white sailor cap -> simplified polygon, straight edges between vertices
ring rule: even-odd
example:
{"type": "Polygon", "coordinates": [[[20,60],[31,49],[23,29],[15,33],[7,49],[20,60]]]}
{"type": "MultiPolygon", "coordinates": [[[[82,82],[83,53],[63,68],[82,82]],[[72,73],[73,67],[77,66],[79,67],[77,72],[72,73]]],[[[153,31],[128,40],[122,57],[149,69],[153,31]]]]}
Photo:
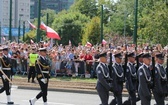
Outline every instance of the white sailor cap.
{"type": "Polygon", "coordinates": [[[42,48],[37,49],[40,51],[47,51],[47,48],[46,47],[42,47],[42,48]]]}
{"type": "Polygon", "coordinates": [[[7,51],[8,50],[8,46],[5,46],[1,49],[7,51]]]}

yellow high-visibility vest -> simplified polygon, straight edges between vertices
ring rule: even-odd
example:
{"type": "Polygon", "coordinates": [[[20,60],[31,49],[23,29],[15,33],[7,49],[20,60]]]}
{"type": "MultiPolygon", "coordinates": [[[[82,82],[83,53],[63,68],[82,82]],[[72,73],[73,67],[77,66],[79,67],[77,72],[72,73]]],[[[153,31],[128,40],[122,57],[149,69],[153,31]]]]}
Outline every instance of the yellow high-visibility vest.
{"type": "Polygon", "coordinates": [[[37,60],[38,56],[38,54],[36,54],[30,53],[29,56],[29,66],[35,66],[35,61],[37,60]]]}

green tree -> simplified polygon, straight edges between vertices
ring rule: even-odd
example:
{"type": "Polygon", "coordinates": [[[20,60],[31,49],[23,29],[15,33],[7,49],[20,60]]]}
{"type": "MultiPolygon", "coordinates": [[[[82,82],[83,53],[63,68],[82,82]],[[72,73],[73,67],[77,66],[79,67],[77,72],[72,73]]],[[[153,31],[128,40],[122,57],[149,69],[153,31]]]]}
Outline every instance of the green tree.
{"type": "Polygon", "coordinates": [[[56,15],[57,19],[56,17],[52,25],[52,26],[59,34],[61,38],[62,39],[58,42],[64,44],[65,46],[65,44],[67,45],[70,39],[73,45],[77,45],[80,41],[81,42],[83,31],[83,29],[85,25],[90,19],[84,15],[78,12],[63,11],[59,13],[56,15]]]}
{"type": "Polygon", "coordinates": [[[84,29],[84,33],[82,37],[82,44],[86,44],[87,41],[91,42],[93,44],[98,44],[96,43],[100,42],[100,18],[99,17],[96,17],[92,18],[92,20],[88,23],[86,24],[86,28],[84,29]]]}

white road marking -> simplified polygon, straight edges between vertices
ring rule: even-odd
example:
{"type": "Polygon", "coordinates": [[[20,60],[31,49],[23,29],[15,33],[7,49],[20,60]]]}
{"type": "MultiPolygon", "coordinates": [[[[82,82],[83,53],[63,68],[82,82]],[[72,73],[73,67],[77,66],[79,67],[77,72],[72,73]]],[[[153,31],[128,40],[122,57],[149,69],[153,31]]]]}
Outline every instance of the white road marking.
{"type": "MultiPolygon", "coordinates": [[[[74,105],[74,104],[62,103],[50,102],[46,102],[50,105],[74,105]]],[[[21,100],[24,102],[29,102],[29,100],[21,100]]],[[[43,102],[38,101],[35,103],[41,103],[42,105],[43,102]]]]}

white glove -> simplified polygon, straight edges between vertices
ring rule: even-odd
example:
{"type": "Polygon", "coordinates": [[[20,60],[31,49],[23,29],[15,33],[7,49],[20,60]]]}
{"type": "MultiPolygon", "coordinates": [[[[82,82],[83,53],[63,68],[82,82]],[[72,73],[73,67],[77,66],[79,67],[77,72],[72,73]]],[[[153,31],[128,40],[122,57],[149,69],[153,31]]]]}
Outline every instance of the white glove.
{"type": "Polygon", "coordinates": [[[43,78],[42,80],[41,78],[41,83],[42,81],[45,85],[47,82],[47,80],[43,78]]]}
{"type": "Polygon", "coordinates": [[[3,74],[2,77],[5,81],[6,77],[5,74],[4,76],[3,74]]]}

